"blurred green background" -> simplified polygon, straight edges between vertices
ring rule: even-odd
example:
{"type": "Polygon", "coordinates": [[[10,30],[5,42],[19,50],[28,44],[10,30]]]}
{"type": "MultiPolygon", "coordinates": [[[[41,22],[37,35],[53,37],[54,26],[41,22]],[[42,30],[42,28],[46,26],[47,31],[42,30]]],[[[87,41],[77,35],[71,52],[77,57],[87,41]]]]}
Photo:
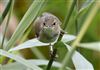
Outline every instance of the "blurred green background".
{"type": "MultiPolygon", "coordinates": [[[[11,19],[8,29],[6,37],[7,40],[9,40],[16,28],[18,24],[30,6],[32,4],[33,0],[15,0],[14,8],[12,17],[11,18],[11,19]]],[[[63,24],[65,17],[68,13],[68,11],[70,8],[72,1],[73,0],[47,0],[49,1],[45,3],[47,4],[42,8],[40,13],[39,14],[39,15],[44,12],[48,12],[52,13],[60,19],[63,24]]],[[[97,42],[99,41],[100,43],[100,8],[99,10],[96,14],[96,15],[92,21],[92,22],[87,31],[82,39],[81,43],[82,42],[97,42]]],[[[77,52],[78,51],[89,61],[93,64],[95,70],[100,70],[100,52],[95,51],[87,49],[82,48],[78,47],[80,48],[77,48],[77,52]]],[[[75,18],[77,14],[77,12],[86,1],[87,0],[79,0],[77,4],[78,4],[78,8],[75,7],[68,24],[66,30],[69,34],[71,34],[75,35],[76,30],[75,29],[75,18]]],[[[34,52],[34,48],[30,48],[32,49],[24,49],[18,52],[23,56],[23,57],[29,59],[38,58],[40,58],[35,55],[38,55],[34,52]]],[[[93,4],[89,7],[90,8],[85,9],[85,11],[80,14],[77,19],[78,25],[78,29],[79,31],[82,26],[83,22],[84,21],[86,16],[88,15],[89,11],[91,8],[93,4]]],[[[59,57],[57,59],[58,61],[62,61],[65,55],[61,55],[64,54],[68,53],[67,52],[63,44],[60,44],[61,47],[58,48],[58,52],[57,53],[59,57]]],[[[35,37],[34,30],[30,24],[30,27],[26,30],[24,34],[26,35],[27,33],[27,36],[24,41],[26,41],[35,37]]],[[[49,51],[49,47],[39,47],[35,49],[39,49],[40,53],[46,57],[44,58],[50,59],[49,51]]],[[[7,0],[0,0],[0,14],[2,13],[5,7],[8,2],[7,0]]],[[[16,43],[16,45],[17,45],[23,42],[22,39],[24,38],[19,39],[16,43]]],[[[0,33],[2,33],[4,24],[3,23],[0,27],[0,33]]],[[[72,63],[71,61],[69,65],[69,66],[74,68],[73,64],[72,63]]],[[[99,47],[94,46],[97,48],[99,47]]]]}

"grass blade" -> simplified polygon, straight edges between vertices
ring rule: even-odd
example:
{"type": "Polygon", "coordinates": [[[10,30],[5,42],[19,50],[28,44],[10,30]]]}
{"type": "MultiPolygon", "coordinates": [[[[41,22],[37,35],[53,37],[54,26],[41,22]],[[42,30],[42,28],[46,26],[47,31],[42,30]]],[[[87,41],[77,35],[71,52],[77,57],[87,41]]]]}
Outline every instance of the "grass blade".
{"type": "Polygon", "coordinates": [[[86,0],[86,1],[82,6],[78,13],[78,15],[79,15],[86,9],[95,1],[93,0],[86,0]]]}
{"type": "Polygon", "coordinates": [[[61,41],[66,42],[66,43],[72,41],[76,39],[76,36],[68,34],[64,34],[61,41]]]}
{"type": "MultiPolygon", "coordinates": [[[[46,46],[50,44],[48,43],[43,43],[41,42],[36,38],[29,40],[19,45],[14,48],[12,48],[8,51],[14,51],[23,49],[28,48],[41,46],[46,46]]],[[[75,39],[75,36],[74,35],[70,35],[66,34],[68,35],[64,34],[62,38],[63,43],[64,42],[68,42],[71,41],[75,39]]],[[[56,42],[51,43],[54,44],[56,42]]]]}
{"type": "Polygon", "coordinates": [[[0,49],[0,55],[8,57],[24,65],[34,70],[43,70],[37,66],[33,64],[28,63],[25,59],[21,57],[10,53],[0,49]]]}
{"type": "MultiPolygon", "coordinates": [[[[94,69],[91,63],[80,54],[79,52],[75,51],[75,52],[72,57],[72,60],[76,70],[94,70],[94,69]]],[[[71,50],[71,46],[70,46],[66,44],[65,44],[67,49],[68,49],[69,52],[71,50]]]]}
{"type": "Polygon", "coordinates": [[[12,48],[8,51],[14,51],[23,49],[28,48],[40,46],[46,46],[50,44],[48,43],[43,43],[37,40],[37,38],[33,38],[35,39],[29,40],[27,41],[22,44],[19,45],[14,48],[12,48]]]}
{"type": "Polygon", "coordinates": [[[42,7],[43,3],[44,5],[44,0],[34,0],[34,1],[31,6],[26,13],[20,22],[16,30],[7,44],[7,46],[3,49],[8,50],[10,50],[8,49],[12,47],[12,45],[14,45],[17,39],[22,36],[25,31],[36,17],[38,13],[42,7]]]}
{"type": "Polygon", "coordinates": [[[84,23],[79,33],[76,38],[76,40],[72,43],[72,47],[73,47],[70,52],[69,52],[65,55],[65,59],[64,57],[62,68],[61,66],[60,70],[63,70],[68,63],[69,59],[70,59],[74,52],[77,47],[78,43],[80,42],[84,35],[88,27],[91,23],[93,19],[100,7],[100,5],[97,1],[94,6],[92,8],[84,23]]]}
{"type": "Polygon", "coordinates": [[[1,49],[3,49],[4,40],[6,35],[6,33],[9,23],[13,9],[14,4],[14,0],[11,0],[11,5],[9,10],[7,22],[5,26],[4,32],[1,45],[1,49]]]}
{"type": "Polygon", "coordinates": [[[9,10],[11,5],[12,0],[9,0],[9,1],[3,13],[2,14],[1,16],[0,14],[0,26],[3,21],[9,10]]]}
{"type": "MultiPolygon", "coordinates": [[[[15,63],[6,64],[8,65],[4,65],[1,67],[5,70],[9,70],[7,69],[12,70],[10,69],[23,70],[27,68],[27,67],[17,62],[13,62],[15,63]]],[[[48,60],[38,59],[35,59],[31,60],[27,60],[28,63],[38,65],[45,65],[46,66],[47,65],[49,61],[48,60]]],[[[54,67],[60,68],[61,67],[61,63],[54,61],[52,65],[54,67]]],[[[67,67],[65,68],[69,70],[71,68],[67,67]]]]}
{"type": "Polygon", "coordinates": [[[80,47],[85,48],[93,50],[98,51],[100,52],[100,42],[94,42],[92,43],[81,43],[77,45],[80,47]]]}
{"type": "Polygon", "coordinates": [[[63,28],[63,30],[65,30],[67,26],[72,13],[75,5],[76,4],[76,0],[73,0],[73,2],[69,11],[67,16],[66,16],[62,26],[63,28]]]}

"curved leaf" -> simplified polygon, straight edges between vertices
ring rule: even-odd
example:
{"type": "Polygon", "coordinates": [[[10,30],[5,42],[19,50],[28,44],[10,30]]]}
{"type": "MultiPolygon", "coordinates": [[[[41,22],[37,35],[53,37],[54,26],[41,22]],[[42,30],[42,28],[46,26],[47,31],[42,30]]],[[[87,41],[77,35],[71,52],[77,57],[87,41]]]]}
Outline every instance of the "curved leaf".
{"type": "Polygon", "coordinates": [[[86,2],[84,3],[79,11],[78,16],[80,14],[91,5],[94,1],[95,0],[86,0],[86,2]]]}
{"type": "Polygon", "coordinates": [[[64,42],[68,42],[74,40],[75,40],[76,36],[67,34],[64,34],[62,38],[63,43],[64,42]]]}
{"type": "MultiPolygon", "coordinates": [[[[19,45],[14,48],[11,48],[9,51],[21,50],[22,49],[34,47],[41,46],[46,46],[50,44],[51,43],[45,43],[41,42],[36,38],[29,40],[19,45]]],[[[75,38],[75,36],[71,35],[65,35],[67,34],[63,35],[62,41],[64,42],[68,42],[74,40],[75,38]]],[[[56,41],[52,43],[53,45],[56,41]]]]}
{"type": "MultiPolygon", "coordinates": [[[[0,32],[0,45],[1,45],[3,37],[3,36],[0,32]]],[[[6,37],[4,41],[4,46],[6,46],[7,41],[6,37]]]]}
{"type": "MultiPolygon", "coordinates": [[[[0,25],[1,25],[7,14],[10,8],[12,0],[6,0],[6,2],[7,4],[5,9],[1,15],[0,13],[0,25]]],[[[1,2],[2,2],[2,1],[1,0],[1,2]]]]}
{"type": "MultiPolygon", "coordinates": [[[[14,69],[19,70],[26,70],[27,68],[27,67],[17,62],[13,62],[15,63],[6,64],[8,65],[3,65],[2,67],[4,70],[16,70],[14,69]],[[8,69],[8,68],[9,68],[10,69],[8,69]]],[[[28,63],[38,65],[47,65],[49,61],[49,60],[38,59],[35,59],[31,60],[26,60],[28,63]]],[[[52,65],[53,67],[57,67],[60,68],[61,67],[61,63],[54,61],[52,65]]],[[[71,68],[67,67],[65,68],[69,69],[71,68]]]]}
{"type": "Polygon", "coordinates": [[[29,40],[19,45],[14,48],[11,48],[9,51],[21,50],[22,49],[33,47],[42,46],[46,46],[50,44],[48,43],[43,43],[41,42],[36,38],[29,40]]]}
{"type": "Polygon", "coordinates": [[[23,58],[19,56],[12,54],[0,49],[0,55],[8,57],[24,65],[34,70],[42,70],[42,69],[34,64],[29,63],[23,58]]]}
{"type": "MultiPolygon", "coordinates": [[[[75,65],[76,70],[94,70],[94,69],[91,63],[78,52],[76,50],[72,57],[73,64],[75,65]]],[[[70,46],[66,44],[65,44],[67,49],[68,49],[69,52],[71,50],[71,46],[70,46]]]]}
{"type": "Polygon", "coordinates": [[[95,42],[91,43],[81,43],[77,45],[80,47],[90,49],[95,50],[100,52],[100,42],[95,42]]]}
{"type": "Polygon", "coordinates": [[[16,40],[17,40],[22,36],[25,31],[29,26],[35,18],[40,10],[42,6],[43,5],[45,0],[34,0],[34,1],[24,16],[20,22],[17,28],[12,36],[4,49],[7,50],[11,49],[9,48],[11,47],[15,44],[16,40]]]}

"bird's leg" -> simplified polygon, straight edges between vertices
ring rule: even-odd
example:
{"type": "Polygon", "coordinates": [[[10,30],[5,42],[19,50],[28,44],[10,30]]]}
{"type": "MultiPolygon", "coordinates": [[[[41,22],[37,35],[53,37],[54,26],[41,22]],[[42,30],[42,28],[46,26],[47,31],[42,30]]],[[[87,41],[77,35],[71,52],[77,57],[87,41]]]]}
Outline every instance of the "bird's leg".
{"type": "Polygon", "coordinates": [[[63,35],[68,33],[66,32],[65,31],[61,29],[60,35],[63,35]]]}
{"type": "Polygon", "coordinates": [[[50,57],[53,53],[53,45],[52,47],[51,42],[49,46],[50,50],[50,57]]]}
{"type": "Polygon", "coordinates": [[[49,48],[50,46],[50,57],[54,57],[55,60],[58,56],[56,53],[57,53],[57,49],[55,49],[54,50],[53,45],[52,46],[50,42],[49,48]]]}
{"type": "Polygon", "coordinates": [[[39,36],[39,34],[37,32],[35,35],[35,38],[38,38],[39,36]]]}

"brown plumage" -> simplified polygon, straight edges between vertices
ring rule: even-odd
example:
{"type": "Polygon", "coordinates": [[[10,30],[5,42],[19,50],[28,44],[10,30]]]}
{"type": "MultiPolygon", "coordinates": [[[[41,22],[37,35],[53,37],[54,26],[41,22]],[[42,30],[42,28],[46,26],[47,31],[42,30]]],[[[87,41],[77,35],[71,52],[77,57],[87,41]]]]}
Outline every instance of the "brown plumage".
{"type": "Polygon", "coordinates": [[[57,17],[50,13],[44,13],[36,19],[34,23],[35,31],[37,37],[40,41],[45,43],[54,42],[57,38],[59,35],[61,30],[60,26],[61,22],[60,21],[57,17]]]}

